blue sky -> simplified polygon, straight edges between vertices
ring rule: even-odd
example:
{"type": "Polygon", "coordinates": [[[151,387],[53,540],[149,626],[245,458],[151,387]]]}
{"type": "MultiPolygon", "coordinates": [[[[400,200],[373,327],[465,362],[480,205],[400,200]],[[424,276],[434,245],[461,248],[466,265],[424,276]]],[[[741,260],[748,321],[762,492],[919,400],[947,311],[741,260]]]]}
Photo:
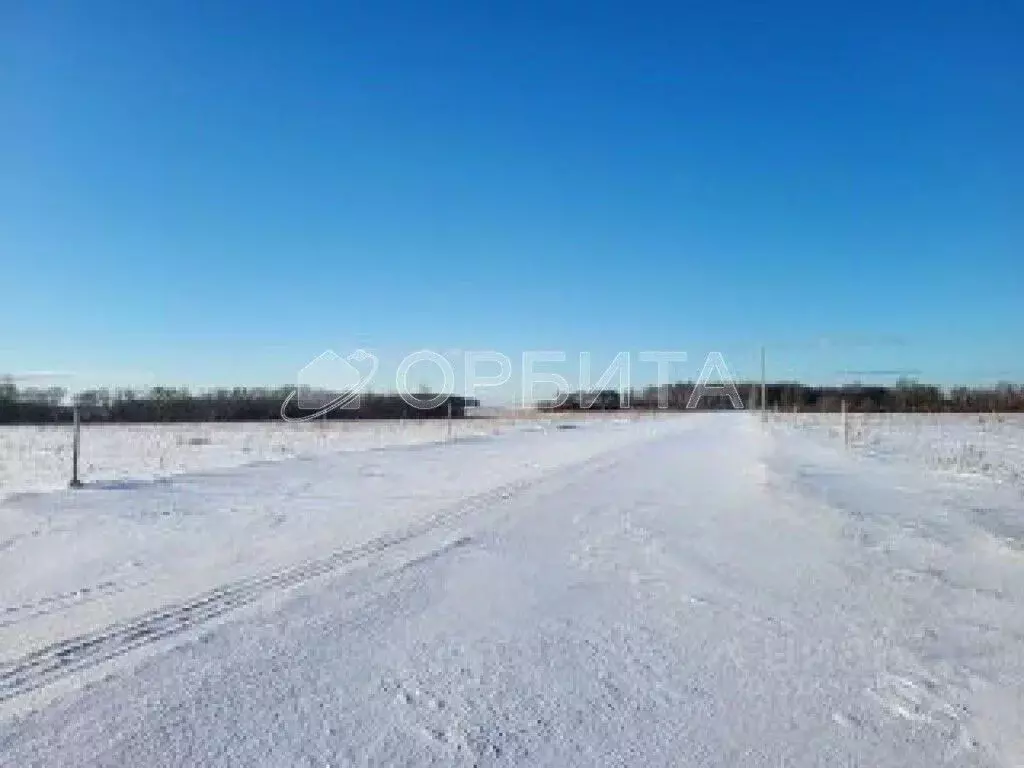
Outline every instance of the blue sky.
{"type": "Polygon", "coordinates": [[[771,375],[835,383],[841,371],[907,369],[936,382],[1024,379],[1021,309],[1024,292],[1024,10],[1015,3],[587,3],[4,2],[0,1],[0,265],[0,371],[68,370],[84,383],[254,384],[291,382],[298,368],[325,349],[373,348],[387,364],[414,350],[562,349],[608,361],[619,350],[680,349],[691,356],[679,374],[694,378],[707,351],[720,350],[739,376],[756,373],[758,346],[768,344],[771,375]]]}

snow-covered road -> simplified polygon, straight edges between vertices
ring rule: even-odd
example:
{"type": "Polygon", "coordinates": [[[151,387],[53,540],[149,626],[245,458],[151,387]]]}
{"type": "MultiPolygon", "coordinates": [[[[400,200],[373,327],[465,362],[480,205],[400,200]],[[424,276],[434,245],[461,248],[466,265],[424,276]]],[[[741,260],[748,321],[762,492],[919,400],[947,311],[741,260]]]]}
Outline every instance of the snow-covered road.
{"type": "Polygon", "coordinates": [[[1024,765],[1024,559],[1018,544],[1021,495],[853,456],[801,433],[766,426],[744,414],[704,414],[647,421],[586,423],[578,429],[508,435],[472,442],[260,466],[148,485],[26,498],[7,509],[0,536],[0,766],[362,765],[913,766],[1024,765]],[[77,596],[92,583],[114,586],[77,596]]]}

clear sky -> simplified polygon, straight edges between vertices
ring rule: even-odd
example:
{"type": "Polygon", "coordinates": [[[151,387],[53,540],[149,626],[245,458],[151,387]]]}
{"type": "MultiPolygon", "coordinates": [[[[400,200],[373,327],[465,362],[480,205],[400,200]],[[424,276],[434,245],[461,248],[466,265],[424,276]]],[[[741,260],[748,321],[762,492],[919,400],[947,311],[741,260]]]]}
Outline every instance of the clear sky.
{"type": "Polygon", "coordinates": [[[297,368],[324,350],[374,349],[387,362],[411,351],[562,349],[608,361],[619,350],[685,349],[693,362],[680,375],[695,377],[706,352],[719,349],[740,376],[756,373],[758,346],[768,344],[771,375],[834,383],[845,370],[918,370],[920,378],[946,383],[1024,378],[1024,239],[1024,5],[1013,2],[756,3],[450,2],[20,2],[0,0],[0,371],[68,370],[87,383],[265,384],[293,382],[297,368]]]}

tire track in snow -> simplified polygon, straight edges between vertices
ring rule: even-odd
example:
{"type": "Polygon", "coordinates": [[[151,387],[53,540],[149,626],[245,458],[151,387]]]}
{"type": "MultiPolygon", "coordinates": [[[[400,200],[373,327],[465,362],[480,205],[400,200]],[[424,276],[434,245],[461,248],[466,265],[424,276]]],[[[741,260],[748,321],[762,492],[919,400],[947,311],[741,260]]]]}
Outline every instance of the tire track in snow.
{"type": "Polygon", "coordinates": [[[12,626],[25,619],[49,615],[62,609],[75,605],[80,605],[97,599],[124,591],[125,587],[112,580],[107,580],[97,584],[54,594],[32,601],[28,601],[15,605],[0,608],[0,629],[12,626]]]}
{"type": "Polygon", "coordinates": [[[511,482],[466,498],[420,522],[395,532],[377,537],[357,547],[337,551],[323,558],[307,561],[260,576],[244,578],[215,588],[186,601],[175,603],[141,615],[132,620],[113,624],[103,629],[60,641],[31,652],[10,663],[0,665],[0,703],[37,690],[77,672],[90,668],[161,640],[193,630],[205,623],[236,609],[253,603],[272,591],[294,587],[409,541],[502,501],[548,478],[551,472],[543,472],[536,476],[511,482]]]}

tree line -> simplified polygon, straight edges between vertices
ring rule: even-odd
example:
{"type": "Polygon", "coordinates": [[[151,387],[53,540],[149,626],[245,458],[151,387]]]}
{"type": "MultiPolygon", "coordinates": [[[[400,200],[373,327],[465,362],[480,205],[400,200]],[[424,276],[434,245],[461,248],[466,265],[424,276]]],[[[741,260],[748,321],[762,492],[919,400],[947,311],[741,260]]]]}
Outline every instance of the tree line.
{"type": "MultiPolygon", "coordinates": [[[[960,387],[944,388],[903,379],[891,386],[853,384],[841,386],[816,386],[790,382],[772,382],[765,385],[766,407],[772,409],[835,413],[845,405],[850,412],[1024,412],[1024,385],[1005,383],[990,387],[960,387]]],[[[126,388],[87,390],[75,396],[83,422],[106,423],[145,422],[269,421],[281,419],[281,408],[294,387],[238,388],[193,392],[186,388],[154,387],[145,391],[126,388]]],[[[424,419],[449,417],[460,418],[469,417],[478,401],[459,396],[438,397],[428,392],[414,395],[422,403],[438,398],[432,408],[413,408],[396,394],[361,394],[358,408],[332,410],[323,417],[329,419],[424,419]]],[[[697,385],[693,381],[621,392],[608,390],[571,394],[561,403],[541,403],[542,408],[569,410],[655,409],[661,404],[672,410],[685,410],[697,385]]],[[[11,378],[0,377],[0,424],[38,424],[71,422],[74,402],[61,387],[19,388],[11,378]]],[[[739,382],[736,387],[745,408],[760,408],[760,382],[739,382]]],[[[720,392],[704,394],[696,405],[701,410],[727,409],[734,407],[728,396],[720,392]]],[[[310,414],[293,400],[285,411],[289,417],[300,417],[310,414]]],[[[338,393],[320,392],[315,399],[325,404],[338,393]]]]}
{"type": "MultiPolygon", "coordinates": [[[[0,379],[0,424],[38,424],[71,422],[76,403],[83,423],[190,422],[233,422],[281,420],[282,406],[294,391],[294,387],[247,388],[243,387],[194,392],[187,388],[157,387],[141,390],[127,388],[86,390],[72,397],[61,387],[19,388],[10,377],[0,379]]],[[[359,396],[357,407],[333,409],[322,417],[330,420],[349,419],[404,419],[465,418],[468,407],[479,403],[459,396],[441,398],[429,393],[417,393],[412,395],[420,405],[413,407],[397,394],[364,393],[359,396]]],[[[306,393],[303,404],[326,405],[343,393],[323,392],[306,393]]],[[[291,398],[284,413],[291,418],[310,416],[310,408],[300,408],[297,399],[291,398]]]]}
{"type": "MultiPolygon", "coordinates": [[[[765,385],[765,404],[768,409],[791,410],[814,412],[839,412],[844,406],[852,412],[1024,412],[1024,385],[1001,383],[992,387],[958,387],[944,388],[904,378],[890,386],[854,383],[840,386],[817,386],[791,382],[770,382],[765,385]]],[[[627,406],[634,409],[651,409],[663,407],[673,410],[685,410],[698,383],[690,381],[620,393],[607,390],[598,392],[572,393],[558,400],[542,404],[543,408],[557,410],[613,410],[627,406]]],[[[737,392],[744,408],[760,408],[761,382],[744,381],[736,383],[737,392]]],[[[701,395],[695,407],[700,410],[730,409],[735,407],[729,396],[720,390],[701,395]]]]}

